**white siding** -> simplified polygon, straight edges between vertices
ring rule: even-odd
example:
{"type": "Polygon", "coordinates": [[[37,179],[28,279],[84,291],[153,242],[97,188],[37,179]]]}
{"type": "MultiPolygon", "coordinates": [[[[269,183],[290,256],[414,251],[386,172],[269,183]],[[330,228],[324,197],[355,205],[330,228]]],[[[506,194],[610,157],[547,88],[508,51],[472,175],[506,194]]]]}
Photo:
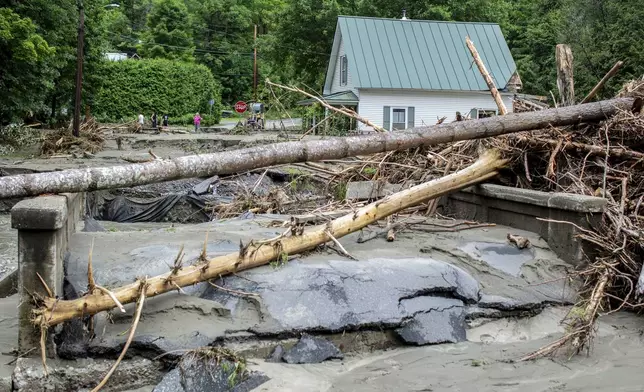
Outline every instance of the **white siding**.
{"type": "MultiPolygon", "coordinates": [[[[497,110],[497,106],[489,92],[466,92],[395,90],[370,89],[360,89],[358,113],[378,125],[383,126],[383,106],[398,107],[415,107],[414,126],[431,125],[436,124],[438,118],[446,116],[445,122],[455,121],[455,112],[460,112],[463,116],[467,116],[473,108],[497,110]]],[[[509,112],[512,111],[513,95],[503,95],[503,100],[509,112]]],[[[360,130],[368,128],[360,123],[360,130]]]]}
{"type": "Polygon", "coordinates": [[[347,85],[340,85],[340,76],[341,64],[340,66],[341,57],[346,54],[342,38],[340,38],[338,54],[336,61],[335,68],[331,85],[330,91],[329,93],[331,94],[344,91],[351,90],[357,95],[357,92],[353,86],[350,69],[352,67],[351,63],[352,59],[350,58],[347,59],[348,63],[347,76],[347,85]]]}

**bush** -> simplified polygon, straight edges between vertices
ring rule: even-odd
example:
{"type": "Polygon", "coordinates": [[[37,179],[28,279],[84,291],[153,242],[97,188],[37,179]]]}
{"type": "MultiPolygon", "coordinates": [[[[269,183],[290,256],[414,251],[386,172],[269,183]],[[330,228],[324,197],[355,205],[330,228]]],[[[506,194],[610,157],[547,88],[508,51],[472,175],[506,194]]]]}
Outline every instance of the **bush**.
{"type": "Polygon", "coordinates": [[[99,120],[109,122],[134,121],[140,112],[148,118],[155,110],[160,121],[163,114],[168,114],[171,118],[183,117],[186,113],[209,112],[209,100],[214,99],[212,122],[219,122],[221,111],[220,87],[207,67],[196,64],[161,59],[147,60],[104,61],[99,70],[102,82],[96,95],[93,110],[99,120]]]}

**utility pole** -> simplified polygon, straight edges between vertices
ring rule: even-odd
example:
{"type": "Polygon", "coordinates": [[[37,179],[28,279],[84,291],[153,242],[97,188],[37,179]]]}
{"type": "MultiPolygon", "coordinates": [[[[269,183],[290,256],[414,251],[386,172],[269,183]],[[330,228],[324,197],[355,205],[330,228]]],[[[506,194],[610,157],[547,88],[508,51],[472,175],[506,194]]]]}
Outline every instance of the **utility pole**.
{"type": "Polygon", "coordinates": [[[84,36],[84,10],[82,0],[78,0],[79,16],[78,38],[77,51],[77,65],[76,78],[75,101],[73,124],[73,136],[79,137],[80,133],[80,121],[81,103],[82,81],[83,56],[84,36]]]}
{"type": "Polygon", "coordinates": [[[257,26],[255,23],[254,28],[254,53],[253,80],[253,86],[254,102],[257,102],[257,26]]]}

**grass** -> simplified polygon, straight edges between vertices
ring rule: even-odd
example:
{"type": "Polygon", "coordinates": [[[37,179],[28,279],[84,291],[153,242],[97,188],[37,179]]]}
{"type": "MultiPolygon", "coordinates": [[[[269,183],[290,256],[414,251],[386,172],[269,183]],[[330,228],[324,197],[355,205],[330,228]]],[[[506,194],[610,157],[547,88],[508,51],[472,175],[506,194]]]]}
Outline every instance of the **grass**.
{"type": "Polygon", "coordinates": [[[282,267],[288,263],[288,253],[284,252],[281,252],[276,260],[269,263],[271,267],[275,268],[273,269],[278,269],[282,267]]]}

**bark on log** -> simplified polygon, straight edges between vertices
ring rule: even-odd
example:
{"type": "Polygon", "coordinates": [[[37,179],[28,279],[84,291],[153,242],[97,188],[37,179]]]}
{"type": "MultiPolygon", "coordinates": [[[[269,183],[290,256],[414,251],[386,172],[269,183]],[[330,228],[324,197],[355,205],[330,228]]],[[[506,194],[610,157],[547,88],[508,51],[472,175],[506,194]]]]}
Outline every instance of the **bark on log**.
{"type": "Polygon", "coordinates": [[[237,150],[163,160],[157,160],[147,163],[97,168],[75,169],[53,172],[0,177],[0,199],[7,198],[31,196],[48,193],[79,192],[135,186],[184,178],[201,177],[236,173],[259,168],[288,163],[325,160],[372,154],[395,150],[402,150],[463,140],[483,138],[523,131],[603,120],[622,110],[631,110],[634,98],[621,98],[562,108],[523,113],[514,113],[477,120],[413,128],[404,132],[384,133],[363,136],[339,137],[325,140],[286,142],[237,150]]]}
{"type": "Polygon", "coordinates": [[[569,106],[574,105],[575,97],[574,88],[573,65],[573,55],[569,46],[564,44],[557,44],[556,47],[557,82],[557,86],[560,94],[560,106],[569,106]]]}
{"type": "MultiPolygon", "coordinates": [[[[301,235],[286,237],[274,241],[255,244],[252,242],[238,252],[210,259],[203,263],[175,269],[165,274],[146,280],[145,297],[151,297],[183,287],[232,273],[266,264],[271,261],[312,249],[318,245],[346,235],[361,229],[372,223],[412,206],[480,182],[496,175],[498,170],[507,163],[495,153],[488,152],[467,168],[447,176],[416,186],[404,191],[394,194],[320,226],[307,230],[301,235]]],[[[34,310],[34,324],[39,325],[52,326],[74,318],[88,316],[115,308],[115,303],[111,297],[99,291],[74,300],[59,300],[55,298],[44,298],[42,306],[34,310]]],[[[139,281],[111,291],[121,304],[134,302],[140,294],[141,285],[139,281]]]]}
{"type": "Polygon", "coordinates": [[[493,97],[496,103],[499,110],[499,115],[507,115],[507,109],[497,88],[495,84],[485,66],[476,48],[468,35],[466,38],[466,44],[471,54],[493,97]]]}

